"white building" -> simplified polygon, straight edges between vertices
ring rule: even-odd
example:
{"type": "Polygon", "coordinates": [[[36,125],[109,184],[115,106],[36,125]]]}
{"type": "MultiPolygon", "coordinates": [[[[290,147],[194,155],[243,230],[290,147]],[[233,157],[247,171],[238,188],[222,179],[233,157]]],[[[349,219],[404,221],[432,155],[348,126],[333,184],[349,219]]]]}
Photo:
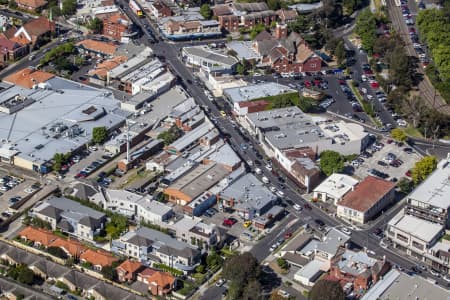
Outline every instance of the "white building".
{"type": "Polygon", "coordinates": [[[208,73],[234,73],[235,69],[238,63],[238,61],[235,57],[228,55],[225,51],[216,49],[212,49],[207,46],[192,46],[190,47],[184,47],[182,50],[182,54],[183,58],[188,64],[199,67],[203,70],[208,73]]]}
{"type": "Polygon", "coordinates": [[[330,176],[318,186],[314,190],[313,198],[319,200],[317,201],[331,202],[335,205],[339,201],[349,192],[353,190],[359,181],[356,179],[344,174],[335,173],[330,176]]]}
{"type": "Polygon", "coordinates": [[[310,287],[314,285],[316,281],[324,272],[324,262],[317,260],[313,260],[308,263],[302,268],[297,271],[294,276],[294,280],[306,286],[310,287]]]}

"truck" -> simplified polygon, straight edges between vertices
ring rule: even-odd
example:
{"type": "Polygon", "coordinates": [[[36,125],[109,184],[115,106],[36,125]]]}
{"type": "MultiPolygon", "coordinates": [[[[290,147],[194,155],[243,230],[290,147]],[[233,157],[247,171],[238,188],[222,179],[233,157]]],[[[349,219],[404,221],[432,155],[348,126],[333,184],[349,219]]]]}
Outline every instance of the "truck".
{"type": "Polygon", "coordinates": [[[139,17],[144,17],[143,11],[142,10],[140,6],[134,0],[130,0],[129,5],[130,9],[139,17]]]}

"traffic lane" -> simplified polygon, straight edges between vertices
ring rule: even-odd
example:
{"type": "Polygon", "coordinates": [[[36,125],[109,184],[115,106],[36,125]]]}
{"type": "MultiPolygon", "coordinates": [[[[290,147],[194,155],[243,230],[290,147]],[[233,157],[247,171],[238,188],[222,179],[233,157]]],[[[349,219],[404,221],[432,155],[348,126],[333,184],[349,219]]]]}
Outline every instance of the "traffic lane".
{"type": "Polygon", "coordinates": [[[222,299],[222,296],[225,291],[226,291],[226,287],[223,286],[219,287],[215,285],[212,286],[211,285],[199,299],[204,300],[218,300],[222,299]]]}

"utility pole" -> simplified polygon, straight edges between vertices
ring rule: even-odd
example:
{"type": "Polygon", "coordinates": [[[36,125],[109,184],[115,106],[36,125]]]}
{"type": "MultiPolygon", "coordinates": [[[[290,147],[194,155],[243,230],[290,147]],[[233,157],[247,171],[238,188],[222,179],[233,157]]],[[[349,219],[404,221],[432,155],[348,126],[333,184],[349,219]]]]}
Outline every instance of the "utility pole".
{"type": "Polygon", "coordinates": [[[129,133],[129,128],[128,119],[126,119],[126,152],[127,150],[126,155],[126,159],[128,164],[130,161],[130,155],[129,150],[130,150],[129,133]]]}

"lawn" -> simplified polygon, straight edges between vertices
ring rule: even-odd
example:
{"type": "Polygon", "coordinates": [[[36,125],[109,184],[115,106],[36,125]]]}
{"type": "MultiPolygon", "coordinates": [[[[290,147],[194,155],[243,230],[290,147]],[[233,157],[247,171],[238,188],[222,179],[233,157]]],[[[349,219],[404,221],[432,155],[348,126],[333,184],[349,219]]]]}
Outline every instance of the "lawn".
{"type": "Polygon", "coordinates": [[[423,136],[418,129],[413,127],[414,126],[409,126],[403,130],[409,136],[419,138],[423,138],[423,136]]]}

